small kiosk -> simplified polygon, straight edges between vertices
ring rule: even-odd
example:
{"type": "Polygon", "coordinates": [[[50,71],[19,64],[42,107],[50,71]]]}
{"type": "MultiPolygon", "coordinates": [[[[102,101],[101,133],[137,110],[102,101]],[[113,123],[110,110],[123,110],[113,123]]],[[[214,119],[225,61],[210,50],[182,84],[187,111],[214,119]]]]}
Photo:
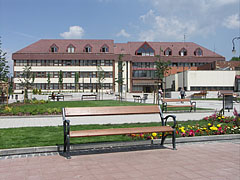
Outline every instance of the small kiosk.
{"type": "Polygon", "coordinates": [[[223,113],[224,115],[224,110],[227,109],[229,113],[230,109],[233,109],[233,92],[222,92],[223,102],[223,113]]]}

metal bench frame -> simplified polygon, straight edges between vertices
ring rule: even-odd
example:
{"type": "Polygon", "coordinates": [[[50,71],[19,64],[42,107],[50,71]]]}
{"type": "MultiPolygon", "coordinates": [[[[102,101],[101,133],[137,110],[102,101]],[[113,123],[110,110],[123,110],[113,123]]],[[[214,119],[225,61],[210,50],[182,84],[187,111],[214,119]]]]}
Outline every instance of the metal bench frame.
{"type": "Polygon", "coordinates": [[[164,111],[167,112],[167,108],[170,107],[190,107],[190,113],[193,109],[195,113],[196,111],[196,103],[195,101],[191,101],[191,99],[161,99],[162,103],[163,113],[164,111]],[[181,105],[183,104],[179,105],[169,105],[168,102],[188,102],[191,104],[189,105],[181,105]]]}
{"type": "MultiPolygon", "coordinates": [[[[118,106],[104,107],[93,107],[73,108],[63,108],[62,111],[63,124],[64,138],[64,150],[63,150],[69,160],[70,156],[70,143],[71,133],[77,132],[79,131],[70,131],[70,120],[66,119],[69,117],[84,116],[97,116],[118,115],[122,115],[143,114],[159,114],[159,119],[161,122],[161,126],[157,126],[158,128],[162,127],[162,130],[157,131],[161,133],[162,133],[161,144],[162,146],[167,136],[172,136],[172,142],[173,150],[177,149],[176,148],[176,144],[175,142],[176,136],[176,132],[175,128],[176,124],[176,116],[172,115],[169,115],[165,117],[163,117],[162,112],[160,106],[159,106],[153,105],[155,106],[123,106],[124,108],[120,109],[118,106]],[[118,111],[116,112],[110,113],[106,111],[106,108],[115,108],[118,107],[118,111]],[[174,123],[172,127],[166,125],[169,118],[172,118],[174,123]],[[132,107],[136,108],[140,108],[138,112],[135,110],[136,111],[131,111],[132,107]],[[72,113],[68,113],[72,109],[75,111],[72,113]],[[97,111],[97,113],[90,114],[92,110],[93,112],[97,111]],[[144,112],[144,108],[149,107],[144,112]],[[103,108],[103,110],[101,113],[101,108],[103,108]],[[85,112],[81,113],[81,111],[82,110],[85,112]],[[123,111],[124,109],[125,108],[126,111],[123,111]],[[172,133],[167,133],[167,132],[171,132],[172,133]],[[155,110],[150,110],[153,109],[155,110]]],[[[136,134],[145,133],[146,133],[146,128],[148,127],[145,127],[141,128],[122,128],[124,129],[118,128],[114,130],[125,130],[127,131],[121,133],[122,135],[127,134],[132,134],[133,130],[136,130],[136,134]],[[145,130],[142,133],[141,130],[145,130]]],[[[92,135],[80,136],[74,136],[77,137],[101,136],[103,135],[103,134],[94,134],[93,132],[95,131],[93,130],[82,130],[85,131],[89,132],[91,131],[93,133],[92,135]]],[[[113,135],[120,135],[118,134],[105,134],[104,133],[104,136],[113,135]]],[[[108,129],[101,129],[107,132],[110,130],[108,129]]],[[[149,131],[148,133],[154,133],[150,131],[149,131]]]]}
{"type": "Polygon", "coordinates": [[[95,94],[90,94],[86,95],[88,94],[84,94],[81,96],[81,100],[88,99],[93,99],[97,100],[97,95],[95,94]]]}

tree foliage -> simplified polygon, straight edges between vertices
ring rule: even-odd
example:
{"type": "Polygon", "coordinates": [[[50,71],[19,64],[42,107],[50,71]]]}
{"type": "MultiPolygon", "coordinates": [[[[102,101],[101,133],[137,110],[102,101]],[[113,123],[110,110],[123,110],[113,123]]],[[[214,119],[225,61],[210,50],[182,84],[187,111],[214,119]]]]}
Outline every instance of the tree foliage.
{"type": "Polygon", "coordinates": [[[79,72],[75,72],[75,76],[74,80],[75,86],[75,90],[76,92],[79,88],[79,72]]]}
{"type": "Polygon", "coordinates": [[[156,56],[158,59],[159,60],[155,62],[156,66],[156,70],[155,73],[157,78],[160,84],[161,81],[162,82],[163,79],[166,72],[172,68],[170,66],[171,62],[169,61],[162,61],[160,56],[156,56]]]}
{"type": "Polygon", "coordinates": [[[4,53],[1,47],[2,43],[1,42],[1,38],[0,40],[0,81],[8,82],[6,81],[8,81],[9,67],[7,64],[6,54],[7,54],[5,51],[4,53]]]}
{"type": "Polygon", "coordinates": [[[102,86],[103,88],[103,83],[105,78],[105,74],[103,68],[100,66],[98,66],[97,69],[98,70],[97,73],[97,82],[98,86],[97,84],[98,88],[97,86],[98,91],[100,89],[102,89],[102,97],[103,97],[103,91],[102,86]]]}
{"type": "Polygon", "coordinates": [[[20,79],[19,78],[20,82],[20,86],[23,87],[24,91],[24,100],[25,102],[28,98],[28,90],[31,89],[32,89],[32,86],[33,88],[35,78],[30,66],[25,66],[23,70],[23,72],[20,79]]]}
{"type": "Polygon", "coordinates": [[[233,58],[229,61],[240,61],[240,57],[231,57],[233,58]]]}
{"type": "Polygon", "coordinates": [[[118,78],[115,79],[115,83],[117,83],[119,87],[119,100],[122,100],[123,82],[124,84],[123,72],[123,68],[125,64],[124,64],[122,60],[123,56],[123,54],[120,54],[118,60],[118,78]]]}
{"type": "Polygon", "coordinates": [[[47,78],[48,89],[50,89],[51,80],[50,79],[50,73],[48,71],[47,78]]]}
{"type": "Polygon", "coordinates": [[[59,90],[60,92],[62,88],[63,90],[63,74],[62,70],[60,70],[59,75],[58,84],[59,82],[59,90]]]}

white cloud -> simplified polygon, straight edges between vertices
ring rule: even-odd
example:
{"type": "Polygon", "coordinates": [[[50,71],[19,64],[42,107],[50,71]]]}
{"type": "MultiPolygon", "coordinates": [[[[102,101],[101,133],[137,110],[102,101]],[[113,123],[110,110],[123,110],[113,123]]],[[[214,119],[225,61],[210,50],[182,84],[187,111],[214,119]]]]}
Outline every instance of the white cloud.
{"type": "Polygon", "coordinates": [[[148,19],[154,16],[154,12],[151,8],[145,15],[141,15],[140,18],[144,23],[148,20],[146,19],[148,19]]]}
{"type": "Polygon", "coordinates": [[[124,30],[126,29],[122,29],[119,33],[116,34],[117,37],[120,37],[121,36],[129,38],[130,36],[131,35],[124,30]]]}
{"type": "Polygon", "coordinates": [[[224,20],[222,25],[230,29],[235,29],[240,28],[240,23],[239,16],[238,14],[234,14],[230,16],[229,16],[226,18],[224,20]]]}
{"type": "Polygon", "coordinates": [[[69,30],[68,32],[59,33],[61,34],[59,35],[65,39],[81,39],[83,37],[84,33],[84,29],[82,27],[78,26],[71,26],[70,25],[69,30]]]}
{"type": "MultiPolygon", "coordinates": [[[[191,39],[193,37],[203,37],[205,38],[216,33],[216,29],[220,28],[223,24],[223,19],[234,13],[232,8],[239,4],[239,0],[170,0],[141,0],[142,3],[150,2],[151,7],[149,11],[139,17],[140,20],[139,27],[142,30],[139,34],[139,40],[161,40],[183,40],[184,34],[187,34],[187,39],[191,39]]],[[[224,25],[233,28],[239,28],[239,18],[235,15],[225,19],[224,25]]]]}
{"type": "Polygon", "coordinates": [[[180,19],[176,17],[167,17],[159,16],[155,15],[153,10],[151,10],[145,15],[140,16],[140,19],[149,26],[149,29],[142,31],[139,35],[139,40],[144,40],[148,41],[172,39],[183,40],[184,33],[190,36],[196,32],[197,28],[197,24],[194,22],[190,21],[188,22],[180,19]]]}

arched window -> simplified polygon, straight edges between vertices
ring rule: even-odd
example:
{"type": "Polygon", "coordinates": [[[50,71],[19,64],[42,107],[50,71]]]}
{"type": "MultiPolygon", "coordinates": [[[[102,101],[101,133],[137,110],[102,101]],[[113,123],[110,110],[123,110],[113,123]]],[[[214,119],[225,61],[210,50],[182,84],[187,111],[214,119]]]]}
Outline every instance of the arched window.
{"type": "Polygon", "coordinates": [[[168,48],[164,51],[164,55],[168,56],[171,55],[172,55],[172,50],[169,48],[168,48]]]}
{"type": "Polygon", "coordinates": [[[103,52],[109,52],[109,47],[106,45],[104,45],[102,46],[100,51],[103,52]]]}
{"type": "Polygon", "coordinates": [[[58,48],[59,49],[56,45],[57,44],[53,44],[50,48],[50,52],[58,52],[58,48]]]}
{"type": "Polygon", "coordinates": [[[70,44],[67,49],[67,52],[70,53],[74,53],[75,51],[75,47],[71,44],[70,44]]]}
{"type": "Polygon", "coordinates": [[[183,48],[179,51],[179,55],[182,56],[187,56],[187,50],[184,48],[183,48]]]}
{"type": "Polygon", "coordinates": [[[92,52],[92,48],[89,44],[84,47],[84,52],[89,52],[87,53],[92,52]]]}
{"type": "Polygon", "coordinates": [[[148,45],[149,44],[145,42],[135,53],[136,55],[147,56],[154,56],[155,51],[154,50],[153,48],[148,45]]]}
{"type": "Polygon", "coordinates": [[[203,51],[199,48],[198,48],[194,51],[194,55],[197,56],[202,56],[203,55],[203,51]]]}

